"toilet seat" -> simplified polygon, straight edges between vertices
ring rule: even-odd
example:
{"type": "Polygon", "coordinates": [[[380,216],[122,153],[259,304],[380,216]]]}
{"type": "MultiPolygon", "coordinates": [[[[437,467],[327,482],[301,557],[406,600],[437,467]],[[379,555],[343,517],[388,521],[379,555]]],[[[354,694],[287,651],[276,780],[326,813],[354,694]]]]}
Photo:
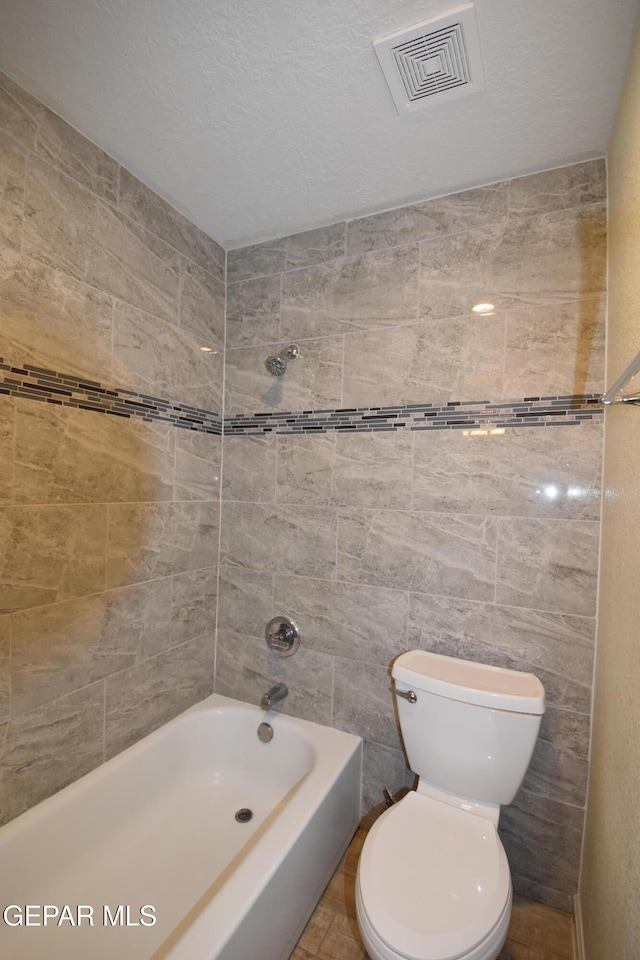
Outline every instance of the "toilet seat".
{"type": "Polygon", "coordinates": [[[493,823],[489,819],[412,791],[404,799],[381,816],[372,828],[365,842],[359,863],[357,884],[358,904],[362,925],[370,928],[374,937],[387,947],[383,952],[390,957],[411,960],[451,960],[455,958],[496,956],[508,927],[511,902],[511,882],[507,858],[493,823]],[[493,943],[498,944],[498,950],[491,953],[493,943]]]}

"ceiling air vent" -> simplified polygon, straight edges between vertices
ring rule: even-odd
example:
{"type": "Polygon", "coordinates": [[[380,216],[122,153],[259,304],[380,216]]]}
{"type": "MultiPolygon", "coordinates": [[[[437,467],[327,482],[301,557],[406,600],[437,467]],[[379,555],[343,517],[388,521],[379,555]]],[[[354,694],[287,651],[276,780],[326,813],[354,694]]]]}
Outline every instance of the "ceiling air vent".
{"type": "Polygon", "coordinates": [[[399,114],[406,114],[438,102],[442,102],[484,89],[484,78],[474,8],[471,2],[457,8],[442,16],[428,20],[374,41],[374,48],[399,114]]]}

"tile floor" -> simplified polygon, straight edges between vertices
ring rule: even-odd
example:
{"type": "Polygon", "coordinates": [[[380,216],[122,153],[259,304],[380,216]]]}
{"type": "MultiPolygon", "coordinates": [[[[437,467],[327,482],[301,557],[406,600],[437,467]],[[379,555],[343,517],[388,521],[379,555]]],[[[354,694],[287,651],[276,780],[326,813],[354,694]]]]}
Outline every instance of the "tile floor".
{"type": "MultiPolygon", "coordinates": [[[[368,829],[375,818],[375,814],[367,817],[358,830],[291,956],[290,960],[367,960],[367,955],[360,939],[355,914],[355,877],[359,855],[368,829]]],[[[514,903],[508,938],[499,960],[574,960],[573,945],[573,920],[569,915],[552,908],[529,902],[514,903]]]]}

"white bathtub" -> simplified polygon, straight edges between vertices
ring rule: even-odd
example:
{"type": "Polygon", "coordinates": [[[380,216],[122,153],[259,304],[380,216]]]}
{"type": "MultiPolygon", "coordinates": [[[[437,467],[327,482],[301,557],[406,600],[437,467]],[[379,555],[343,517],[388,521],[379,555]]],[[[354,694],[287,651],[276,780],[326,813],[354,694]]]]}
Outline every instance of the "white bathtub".
{"type": "Polygon", "coordinates": [[[271,743],[260,743],[256,729],[266,714],[252,706],[215,694],[94,771],[0,829],[0,912],[0,941],[0,957],[12,960],[217,960],[283,960],[287,958],[358,824],[362,743],[357,737],[277,714],[266,715],[275,732],[271,743]],[[251,808],[254,817],[247,824],[235,821],[238,808],[251,808]],[[103,907],[107,906],[117,925],[113,926],[103,907]],[[50,906],[45,927],[43,905],[50,906]],[[59,923],[65,904],[71,909],[59,923]],[[26,905],[32,906],[26,926],[26,905]],[[78,918],[78,904],[87,908],[78,918]]]}

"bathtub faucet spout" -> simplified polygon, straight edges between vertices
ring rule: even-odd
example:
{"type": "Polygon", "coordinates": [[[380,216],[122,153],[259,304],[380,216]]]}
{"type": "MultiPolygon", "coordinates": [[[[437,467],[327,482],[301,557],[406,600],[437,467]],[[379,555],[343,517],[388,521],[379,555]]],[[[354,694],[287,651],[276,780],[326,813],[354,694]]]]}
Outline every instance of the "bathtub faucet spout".
{"type": "Polygon", "coordinates": [[[288,687],[283,683],[279,683],[274,686],[262,697],[261,704],[261,709],[265,711],[269,710],[277,703],[285,698],[288,694],[288,687]]]}

